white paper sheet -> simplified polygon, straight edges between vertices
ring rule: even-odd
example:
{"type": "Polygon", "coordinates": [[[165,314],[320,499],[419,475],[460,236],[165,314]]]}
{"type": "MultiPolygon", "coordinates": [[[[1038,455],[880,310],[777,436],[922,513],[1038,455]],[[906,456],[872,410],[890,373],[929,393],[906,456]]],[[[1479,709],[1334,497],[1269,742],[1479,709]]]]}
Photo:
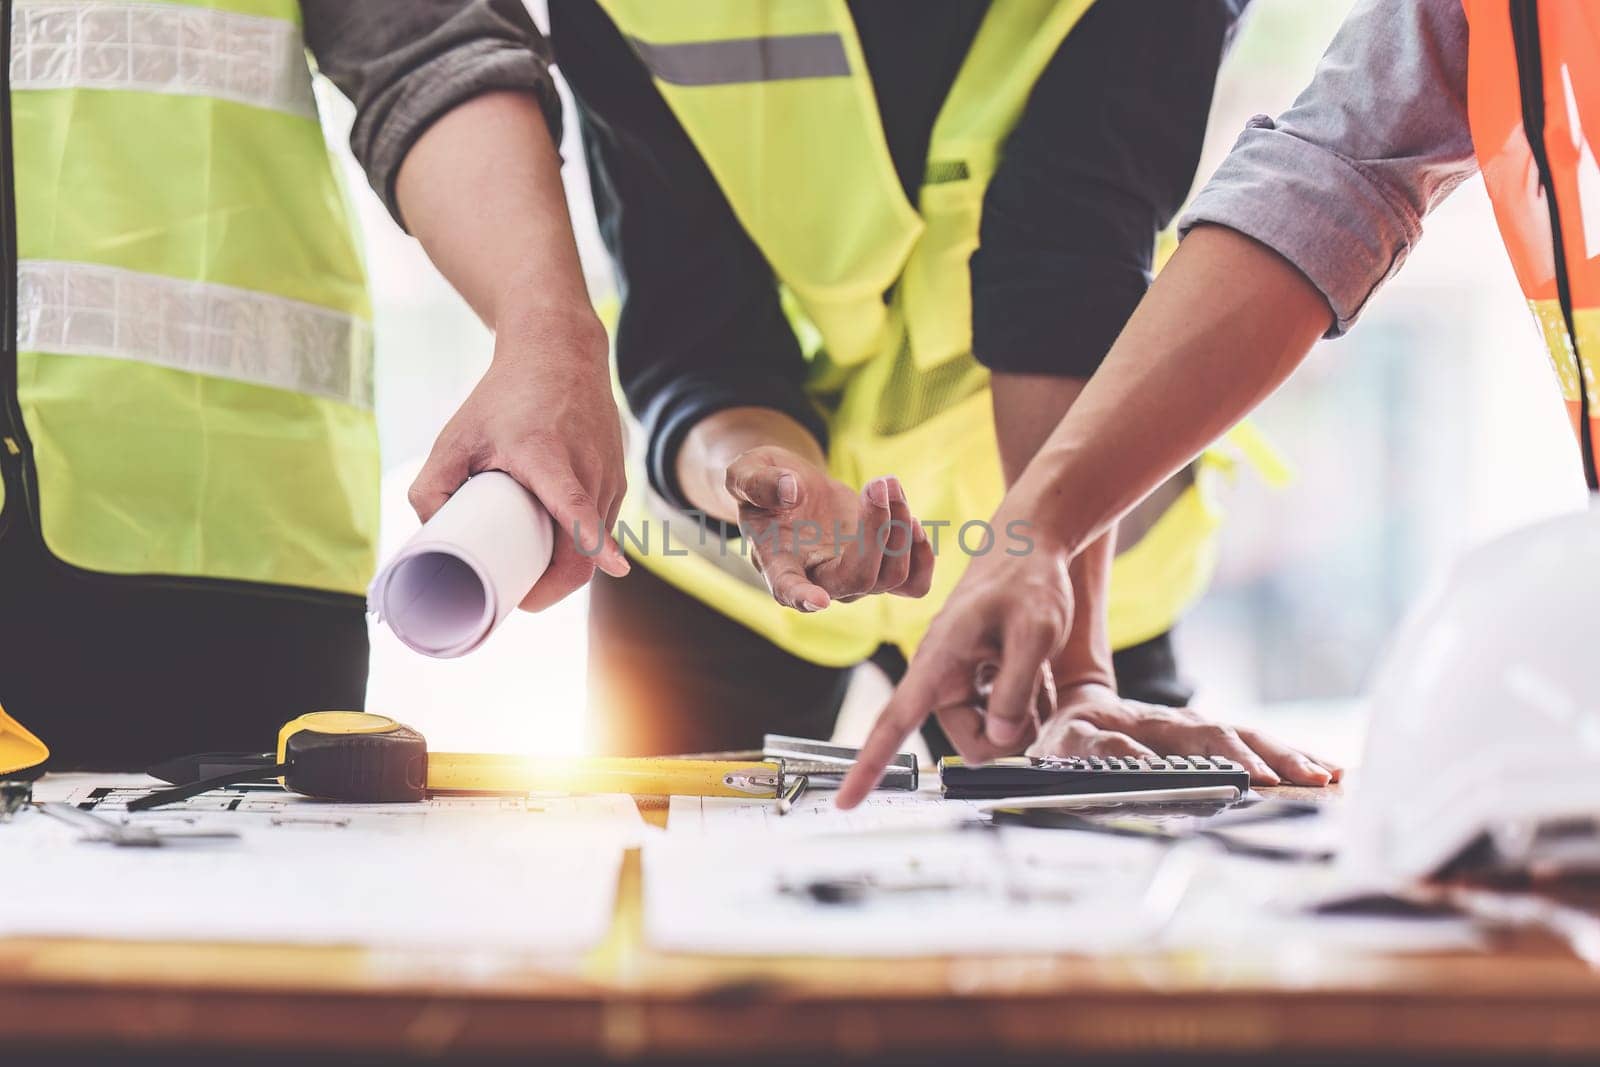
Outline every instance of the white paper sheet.
{"type": "Polygon", "coordinates": [[[65,781],[46,778],[35,790],[36,799],[70,802],[109,818],[157,828],[238,830],[240,840],[129,848],[82,841],[78,831],[30,808],[0,827],[0,869],[8,874],[0,902],[0,936],[45,936],[204,941],[247,941],[523,951],[566,956],[594,947],[610,929],[623,850],[644,836],[644,825],[629,797],[443,798],[417,805],[350,805],[322,803],[262,789],[217,791],[168,809],[129,815],[122,808],[149,780],[69,776],[65,781]]]}
{"type": "Polygon", "coordinates": [[[477,648],[526,595],[548,567],[554,544],[553,521],[538,500],[507,474],[491,470],[471,477],[401,548],[378,573],[368,591],[368,608],[412,650],[441,659],[461,656],[477,648]]]}
{"type": "Polygon", "coordinates": [[[1453,920],[1332,919],[1301,914],[1279,900],[1318,869],[1240,859],[1202,845],[1200,866],[1171,911],[1151,906],[1147,893],[1169,847],[1139,838],[1008,827],[997,831],[973,828],[839,836],[730,837],[671,832],[645,843],[645,928],[651,944],[662,950],[733,955],[900,957],[1022,953],[1111,955],[1203,950],[1229,961],[1302,967],[1320,953],[1438,951],[1474,948],[1480,941],[1470,924],[1453,920]],[[813,887],[840,883],[870,886],[853,902],[828,903],[817,900],[813,887]]]}
{"type": "Polygon", "coordinates": [[[1149,934],[1153,919],[1129,908],[1113,912],[1095,902],[1114,890],[1134,893],[1148,875],[1160,849],[1142,840],[1077,836],[1060,844],[1074,854],[1047,862],[1017,854],[1018,836],[975,829],[817,837],[791,836],[777,841],[742,835],[739,841],[670,833],[647,843],[643,852],[646,932],[652,945],[662,950],[733,955],[804,955],[851,957],[903,957],[1030,952],[1110,952],[1134,944],[1149,934]],[[812,885],[865,879],[877,887],[856,903],[820,903],[809,894],[812,885]]]}
{"type": "Polygon", "coordinates": [[[977,801],[943,799],[936,790],[916,792],[882,791],[872,793],[855,809],[843,812],[835,807],[833,791],[807,792],[788,814],[780,816],[773,801],[733,798],[671,797],[667,832],[686,835],[774,835],[797,836],[917,830],[953,826],[982,820],[977,801]]]}
{"type": "MultiPolygon", "coordinates": [[[[1209,856],[1204,877],[1163,936],[1166,946],[1218,951],[1256,961],[1270,961],[1303,979],[1323,958],[1336,954],[1373,954],[1435,953],[1476,950],[1486,945],[1482,931],[1471,920],[1446,916],[1319,915],[1304,906],[1317,888],[1338,877],[1332,864],[1285,863],[1217,852],[1209,856]]],[[[1314,843],[1301,846],[1316,851],[1314,843]]]]}
{"type": "Polygon", "coordinates": [[[575,795],[435,796],[416,803],[372,804],[326,801],[295,794],[269,784],[246,784],[221,788],[146,812],[128,815],[127,802],[163,785],[144,775],[51,774],[34,787],[35,800],[64,802],[115,820],[154,828],[260,830],[277,828],[343,830],[364,834],[414,833],[425,830],[461,835],[484,833],[536,836],[543,838],[569,837],[610,842],[624,848],[637,847],[646,835],[659,832],[644,822],[633,799],[623,794],[575,795]]]}

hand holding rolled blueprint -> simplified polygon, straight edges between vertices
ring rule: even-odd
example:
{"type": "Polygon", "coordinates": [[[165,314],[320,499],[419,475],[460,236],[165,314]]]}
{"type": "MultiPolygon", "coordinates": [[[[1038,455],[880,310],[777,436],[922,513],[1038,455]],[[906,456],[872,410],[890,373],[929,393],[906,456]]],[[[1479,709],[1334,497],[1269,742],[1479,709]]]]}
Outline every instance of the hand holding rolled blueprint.
{"type": "Polygon", "coordinates": [[[554,544],[553,522],[541,503],[512,477],[500,471],[487,471],[471,477],[405,544],[379,572],[368,590],[368,608],[412,650],[438,658],[454,658],[476,649],[530,591],[549,566],[554,544]]]}

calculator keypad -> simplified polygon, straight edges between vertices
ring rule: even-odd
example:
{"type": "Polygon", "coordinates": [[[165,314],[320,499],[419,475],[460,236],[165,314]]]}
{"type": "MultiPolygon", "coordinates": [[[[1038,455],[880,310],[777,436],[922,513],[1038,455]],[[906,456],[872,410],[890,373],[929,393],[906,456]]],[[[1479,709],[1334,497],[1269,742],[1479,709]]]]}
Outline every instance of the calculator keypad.
{"type": "Polygon", "coordinates": [[[1031,758],[1032,765],[1043,769],[1082,771],[1156,772],[1165,770],[1239,772],[1244,768],[1235,761],[1219,756],[1188,755],[1145,758],[1110,756],[1106,757],[1052,756],[1031,758]]]}
{"type": "Polygon", "coordinates": [[[1126,756],[1057,756],[998,761],[982,766],[968,766],[958,759],[941,760],[941,782],[946,796],[975,798],[1103,792],[1230,785],[1244,793],[1250,786],[1248,773],[1239,763],[1225,757],[1194,754],[1138,758],[1126,756]]]}

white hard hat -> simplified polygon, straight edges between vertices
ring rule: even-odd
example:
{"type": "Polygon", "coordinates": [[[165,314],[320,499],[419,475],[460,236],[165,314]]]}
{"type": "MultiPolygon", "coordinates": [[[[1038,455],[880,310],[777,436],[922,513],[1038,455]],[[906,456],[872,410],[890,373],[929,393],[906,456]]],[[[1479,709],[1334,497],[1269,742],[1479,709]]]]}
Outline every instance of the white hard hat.
{"type": "Polygon", "coordinates": [[[1457,863],[1517,868],[1600,866],[1600,508],[1523,528],[1466,554],[1420,603],[1401,629],[1374,684],[1367,749],[1351,799],[1343,861],[1346,874],[1389,884],[1435,875],[1457,863]]]}

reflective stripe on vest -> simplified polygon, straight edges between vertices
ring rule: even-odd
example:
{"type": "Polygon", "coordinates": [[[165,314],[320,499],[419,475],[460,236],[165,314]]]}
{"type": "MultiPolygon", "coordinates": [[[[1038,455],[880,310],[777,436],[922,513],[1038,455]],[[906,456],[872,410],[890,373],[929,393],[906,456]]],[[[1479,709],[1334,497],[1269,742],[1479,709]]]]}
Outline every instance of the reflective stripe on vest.
{"type": "MultiPolygon", "coordinates": [[[[1004,494],[987,373],[972,357],[969,259],[977,246],[984,191],[1037,79],[1088,5],[1088,0],[1012,0],[989,7],[933,128],[924,183],[912,209],[888,153],[870,79],[847,7],[829,0],[600,0],[641,58],[784,288],[784,303],[812,362],[812,392],[829,413],[829,472],[851,486],[891,472],[901,478],[914,511],[926,524],[947,523],[930,593],[920,600],[878,595],[807,616],[775,605],[739,543],[701,545],[690,522],[667,514],[636,464],[622,518],[636,532],[648,524],[657,536],[651,551],[631,553],[653,572],[798,655],[830,666],[855,663],[887,641],[910,653],[967,565],[956,536],[964,522],[990,519],[1004,494]],[[823,42],[835,61],[820,67],[820,43],[806,68],[789,49],[792,41],[823,42]],[[660,542],[663,519],[675,533],[670,554],[660,542]]],[[[1113,643],[1123,648],[1163,632],[1206,583],[1214,554],[1209,540],[1220,518],[1206,475],[1112,568],[1113,643]]]]}
{"type": "Polygon", "coordinates": [[[296,0],[19,0],[14,9],[10,69],[20,75],[11,92],[19,270],[17,391],[36,488],[27,502],[53,555],[85,571],[235,580],[359,596],[371,576],[378,518],[378,452],[372,401],[370,308],[363,264],[339,179],[314,111],[296,0]]]}
{"type": "Polygon", "coordinates": [[[851,69],[842,38],[837,34],[798,34],[676,44],[657,44],[634,38],[629,42],[654,77],[673,85],[706,86],[812,78],[849,76],[851,69]]]}
{"type": "Polygon", "coordinates": [[[291,21],[203,8],[146,2],[71,2],[67,0],[21,0],[16,10],[11,59],[12,90],[79,88],[149,92],[210,97],[316,118],[316,109],[304,58],[305,48],[299,26],[291,21]]]}
{"type": "Polygon", "coordinates": [[[364,409],[372,409],[371,328],[362,319],[309,304],[245,290],[81,263],[22,261],[19,266],[19,351],[115,358],[330,398],[364,409]]]}
{"type": "MultiPolygon", "coordinates": [[[[1557,299],[1528,300],[1528,306],[1536,321],[1552,365],[1575,438],[1582,434],[1582,404],[1580,400],[1580,380],[1587,383],[1590,413],[1600,413],[1600,375],[1596,368],[1596,353],[1600,353],[1600,308],[1573,307],[1573,320],[1576,331],[1576,346],[1569,335],[1562,309],[1557,299]],[[1578,350],[1584,352],[1585,375],[1580,378],[1578,371],[1578,350]]],[[[1600,414],[1591,414],[1591,423],[1600,437],[1600,414]]]]}
{"type": "Polygon", "coordinates": [[[1469,24],[1467,107],[1475,151],[1505,246],[1549,353],[1580,445],[1600,439],[1600,165],[1588,129],[1600,131],[1600,7],[1588,2],[1533,3],[1520,0],[1462,0],[1469,24]],[[1525,129],[1528,104],[1543,112],[1543,130],[1525,129]],[[1547,197],[1536,146],[1545,156],[1552,199],[1547,197]],[[1557,262],[1554,217],[1559,217],[1561,261],[1557,262]],[[1591,416],[1585,429],[1581,413],[1586,405],[1591,416]],[[1588,382],[1587,398],[1580,394],[1580,379],[1588,382]],[[1539,97],[1525,99],[1524,86],[1539,97]]]}

